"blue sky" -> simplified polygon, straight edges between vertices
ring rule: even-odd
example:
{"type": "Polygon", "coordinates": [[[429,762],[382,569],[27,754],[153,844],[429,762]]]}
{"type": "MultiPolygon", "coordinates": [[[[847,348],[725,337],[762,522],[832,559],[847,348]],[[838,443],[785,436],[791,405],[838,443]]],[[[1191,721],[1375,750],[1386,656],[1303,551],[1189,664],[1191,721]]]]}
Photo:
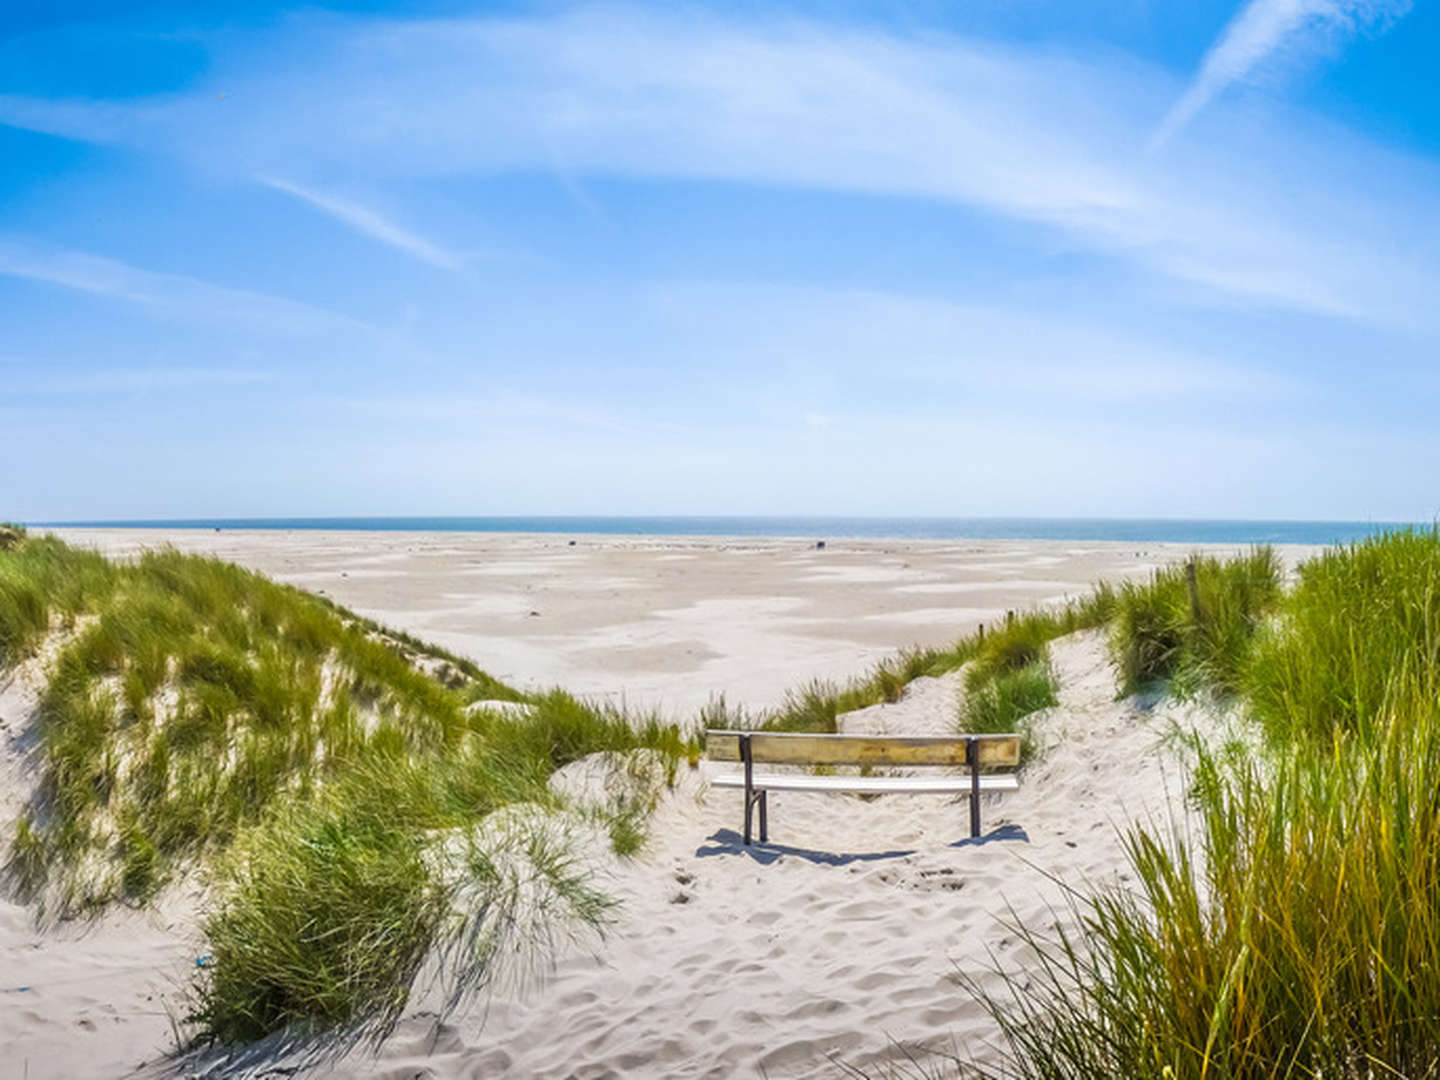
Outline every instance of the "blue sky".
{"type": "Polygon", "coordinates": [[[974,0],[970,3],[646,4],[121,4],[58,2],[0,9],[0,481],[0,519],[442,513],[785,513],[1430,519],[1440,512],[1440,87],[1440,6],[1389,0],[974,0]]]}

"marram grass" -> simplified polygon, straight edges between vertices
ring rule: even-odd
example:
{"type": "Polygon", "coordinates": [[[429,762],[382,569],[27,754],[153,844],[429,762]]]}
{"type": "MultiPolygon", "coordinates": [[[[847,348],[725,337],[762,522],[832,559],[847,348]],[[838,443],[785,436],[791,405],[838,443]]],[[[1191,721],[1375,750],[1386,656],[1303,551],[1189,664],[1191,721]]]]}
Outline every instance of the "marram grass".
{"type": "Polygon", "coordinates": [[[960,709],[959,728],[964,733],[1027,733],[1028,719],[1035,712],[1058,704],[1056,679],[1046,653],[1042,653],[1038,658],[1019,667],[988,673],[968,687],[960,709]]]}
{"type": "Polygon", "coordinates": [[[1243,685],[1254,714],[1275,742],[1310,740],[1326,743],[1347,733],[1370,734],[1377,717],[1388,716],[1388,700],[1397,683],[1433,699],[1440,690],[1440,531],[1432,529],[1397,532],[1328,551],[1301,566],[1298,584],[1285,600],[1280,619],[1259,636],[1243,685]]]}
{"type": "Polygon", "coordinates": [[[1224,767],[1203,757],[1196,792],[1199,821],[1192,836],[1152,825],[1136,828],[1126,839],[1133,885],[1070,896],[1069,932],[1015,927],[1040,960],[1039,967],[1009,975],[1001,992],[971,987],[993,1014],[1010,1053],[1006,1068],[975,1074],[1038,1078],[1126,1076],[1159,1080],[1294,1077],[1346,1080],[1440,1075],[1440,795],[1433,780],[1440,765],[1440,720],[1433,701],[1416,698],[1390,717],[1383,738],[1367,746],[1335,746],[1326,755],[1293,750],[1266,769],[1252,761],[1224,767]]]}
{"type": "Polygon", "coordinates": [[[1184,694],[1204,689],[1231,694],[1240,687],[1256,633],[1281,600],[1281,562],[1270,547],[1260,547],[1243,556],[1226,560],[1204,556],[1157,570],[1147,582],[1126,582],[1116,588],[1111,629],[1112,645],[1124,692],[1129,693],[1160,680],[1169,680],[1173,689],[1184,694]]]}
{"type": "Polygon", "coordinates": [[[842,686],[825,680],[813,680],[799,689],[788,692],[779,709],[756,717],[724,706],[722,698],[701,715],[703,727],[753,727],[786,732],[835,733],[838,715],[877,704],[899,701],[909,683],[920,676],[941,676],[971,663],[966,685],[978,687],[1000,673],[1030,666],[1042,658],[1049,643],[1059,637],[1104,625],[1114,612],[1115,592],[1111,586],[1101,582],[1088,594],[1055,610],[1038,609],[1012,618],[982,634],[977,631],[943,648],[910,648],[876,665],[869,673],[842,686]]]}
{"type": "MultiPolygon", "coordinates": [[[[476,837],[491,813],[516,803],[556,808],[547,780],[556,769],[596,751],[657,750],[670,771],[696,748],[675,726],[584,703],[561,691],[522,696],[468,661],[364,620],[326,601],[217,560],[160,550],[126,565],[24,533],[0,555],[0,669],[52,649],[39,719],[44,772],[40,799],[18,819],[6,862],[15,885],[63,914],[93,910],[116,900],[143,904],[183,869],[207,866],[217,906],[204,923],[215,964],[200,973],[194,1017],[200,1036],[223,1041],[250,1040],[283,1026],[386,1025],[399,1013],[422,963],[439,952],[449,965],[440,977],[460,995],[484,982],[497,931],[482,916],[513,908],[522,877],[496,870],[497,852],[476,837]],[[474,706],[492,699],[525,702],[524,715],[474,706]]],[[[555,933],[544,919],[599,926],[606,904],[537,825],[508,836],[501,846],[519,844],[545,899],[527,934],[534,940],[555,933]]],[[[639,801],[596,823],[618,852],[637,850],[650,802],[639,801]]],[[[512,912],[499,928],[519,926],[512,912]]]]}
{"type": "Polygon", "coordinates": [[[1435,532],[1401,532],[1331,551],[1302,569],[1299,585],[1287,595],[1272,594],[1263,563],[1214,565],[1201,575],[1201,612],[1197,619],[1183,577],[1164,572],[1148,585],[1123,589],[1113,633],[1127,682],[1164,674],[1191,688],[1235,689],[1269,736],[1267,753],[1217,760],[1201,752],[1188,821],[1138,824],[1126,835],[1130,885],[1073,891],[1053,929],[1015,927],[1036,960],[1023,972],[1000,969],[1000,983],[966,982],[997,1023],[1006,1057],[998,1068],[956,1063],[964,1076],[1080,1078],[1381,1080],[1440,1076],[1440,663],[1435,646],[1437,566],[1440,544],[1435,532]]]}

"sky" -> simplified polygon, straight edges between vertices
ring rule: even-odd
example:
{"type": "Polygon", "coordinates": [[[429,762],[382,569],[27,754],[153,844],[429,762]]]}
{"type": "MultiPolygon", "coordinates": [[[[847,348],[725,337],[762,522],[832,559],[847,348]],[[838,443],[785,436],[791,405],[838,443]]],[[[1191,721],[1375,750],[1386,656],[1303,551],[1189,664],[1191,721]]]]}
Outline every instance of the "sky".
{"type": "Polygon", "coordinates": [[[1012,0],[762,3],[190,3],[55,2],[0,7],[0,518],[34,521],[195,517],[465,514],[795,514],[1276,518],[1428,521],[1440,514],[1440,4],[1402,0],[1012,0]]]}

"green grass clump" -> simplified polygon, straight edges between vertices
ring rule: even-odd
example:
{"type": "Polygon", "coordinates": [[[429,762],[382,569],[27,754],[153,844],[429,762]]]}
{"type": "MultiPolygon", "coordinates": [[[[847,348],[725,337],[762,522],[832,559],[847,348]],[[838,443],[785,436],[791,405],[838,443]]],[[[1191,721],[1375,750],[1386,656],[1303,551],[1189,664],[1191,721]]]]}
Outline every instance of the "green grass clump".
{"type": "Polygon", "coordinates": [[[966,1075],[1038,1078],[1121,1076],[1167,1080],[1297,1077],[1349,1080],[1440,1075],[1440,711],[1436,589],[1440,582],[1440,537],[1433,530],[1392,533],[1329,552],[1304,566],[1297,587],[1276,603],[1264,574],[1244,575],[1244,561],[1201,573],[1202,618],[1187,620],[1184,578],[1163,572],[1149,589],[1122,590],[1117,614],[1119,646],[1154,645],[1152,672],[1195,672],[1195,678],[1238,687],[1271,736],[1267,751],[1214,757],[1201,749],[1192,796],[1194,818],[1183,827],[1145,823],[1126,834],[1129,885],[1070,894],[1068,918],[1050,929],[1015,928],[1040,962],[970,990],[992,1014],[1010,1053],[1001,1071],[963,1064],[966,1075]],[[1279,613],[1257,632],[1237,630],[1265,610],[1279,613]]]}
{"type": "Polygon", "coordinates": [[[643,848],[646,838],[644,830],[638,816],[632,813],[621,813],[612,818],[608,827],[612,850],[618,855],[624,857],[636,855],[643,848]]]}
{"type": "Polygon", "coordinates": [[[1158,569],[1147,583],[1123,583],[1115,592],[1110,640],[1125,694],[1160,680],[1170,680],[1174,689],[1186,695],[1205,687],[1223,694],[1238,691],[1257,630],[1280,601],[1282,572],[1280,561],[1271,547],[1259,547],[1247,554],[1226,561],[1206,556],[1193,559],[1194,591],[1185,564],[1158,569]]]}
{"type": "Polygon", "coordinates": [[[1044,655],[1018,668],[999,671],[982,680],[966,693],[960,715],[960,730],[967,733],[1008,733],[1023,731],[1025,718],[1035,712],[1058,704],[1056,679],[1047,659],[1044,655]]]}
{"type": "MultiPolygon", "coordinates": [[[[220,903],[204,922],[212,962],[200,973],[196,1007],[190,1018],[206,1039],[223,1043],[249,1042],[281,1028],[312,1032],[344,1025],[381,1038],[397,1021],[422,970],[428,968],[452,1007],[496,979],[505,965],[534,965],[558,939],[603,930],[615,902],[592,887],[571,835],[557,833],[552,820],[519,814],[494,827],[453,801],[416,795],[465,789],[464,773],[486,764],[431,761],[412,763],[399,780],[394,770],[375,768],[308,805],[290,807],[247,835],[222,861],[216,889],[220,903]]],[[[628,840],[638,845],[643,836],[634,822],[628,840]]]]}
{"type": "Polygon", "coordinates": [[[1308,739],[1327,741],[1349,732],[1367,734],[1376,716],[1384,716],[1393,678],[1398,673],[1418,681],[1420,691],[1433,697],[1440,689],[1440,531],[1433,529],[1396,532],[1330,550],[1300,567],[1298,584],[1285,600],[1280,621],[1259,637],[1244,686],[1253,712],[1274,742],[1308,739]]]}
{"type": "Polygon", "coordinates": [[[1100,583],[1089,594],[1058,609],[1027,612],[986,633],[977,631],[943,648],[910,648],[876,665],[867,675],[841,686],[821,679],[789,692],[779,708],[769,715],[755,717],[714,705],[702,714],[702,727],[750,727],[783,732],[835,733],[838,715],[877,704],[898,702],[909,683],[920,676],[939,677],[974,661],[972,668],[984,673],[972,676],[976,686],[1000,672],[1022,668],[1039,660],[1050,640],[1104,624],[1111,618],[1116,602],[1116,591],[1106,583],[1100,583]]]}
{"type": "Polygon", "coordinates": [[[90,610],[114,589],[117,569],[97,553],[73,549],[50,537],[29,538],[21,534],[20,539],[0,548],[0,670],[10,666],[30,655],[51,629],[52,619],[71,627],[77,614],[90,610]]]}
{"type": "Polygon", "coordinates": [[[57,567],[76,562],[107,587],[62,593],[62,609],[88,619],[56,654],[40,712],[44,742],[44,791],[51,813],[34,827],[66,882],[67,904],[84,907],[119,897],[141,899],[155,890],[179,859],[227,845],[239,828],[256,821],[277,796],[305,793],[364,756],[392,746],[412,755],[452,751],[477,733],[461,696],[412,666],[397,648],[307,595],[226,563],[167,551],[147,554],[133,565],[111,566],[97,556],[74,559],[63,546],[31,541],[0,563],[0,573],[45,598],[57,567]],[[46,557],[37,567],[30,555],[37,546],[46,557]]]}
{"type": "Polygon", "coordinates": [[[1440,799],[1434,781],[1440,762],[1440,717],[1433,698],[1412,692],[1375,742],[1317,754],[1294,748],[1267,770],[1243,760],[1229,772],[1202,757],[1197,794],[1200,822],[1196,838],[1174,838],[1147,826],[1131,833],[1127,842],[1133,887],[1071,897],[1072,932],[1017,928],[1042,961],[1021,982],[1012,976],[999,993],[970,985],[997,1021],[1012,1059],[1003,1076],[1035,1078],[1119,1076],[1164,1079],[1303,1077],[1349,1079],[1434,1076],[1440,1056],[1440,799]]]}
{"type": "Polygon", "coordinates": [[[402,1009],[420,965],[438,937],[449,900],[413,830],[389,826],[371,817],[322,812],[284,821],[258,835],[227,867],[218,908],[206,919],[205,932],[213,962],[193,1018],[210,1037],[225,1042],[248,1042],[286,1025],[336,1026],[369,1016],[389,1023],[402,1009]]]}
{"type": "Polygon", "coordinates": [[[958,718],[958,730],[967,733],[1027,733],[1024,719],[1032,713],[1057,704],[1058,685],[1049,661],[1049,643],[1057,638],[1094,625],[1110,611],[1114,596],[1108,587],[1098,587],[1088,599],[1058,611],[1035,611],[1008,620],[1005,624],[976,641],[971,662],[965,673],[965,691],[958,718]]]}
{"type": "Polygon", "coordinates": [[[1064,633],[1060,628],[1057,616],[1041,611],[1013,619],[980,639],[976,646],[972,663],[966,674],[967,687],[973,688],[1000,674],[1032,666],[1044,659],[1050,642],[1064,633]]]}
{"type": "Polygon", "coordinates": [[[817,679],[800,688],[788,691],[778,711],[762,721],[761,726],[764,730],[783,732],[836,733],[837,718],[841,710],[841,690],[832,683],[817,679]]]}

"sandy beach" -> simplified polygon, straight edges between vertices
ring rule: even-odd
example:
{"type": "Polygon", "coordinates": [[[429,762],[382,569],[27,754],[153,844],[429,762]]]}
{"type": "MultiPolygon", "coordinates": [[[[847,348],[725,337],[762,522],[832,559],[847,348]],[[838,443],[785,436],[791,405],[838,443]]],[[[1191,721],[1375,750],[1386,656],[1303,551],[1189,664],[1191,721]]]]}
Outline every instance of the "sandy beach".
{"type": "MultiPolygon", "coordinates": [[[[173,889],[153,911],[110,913],[94,923],[37,929],[28,910],[0,900],[0,1038],[7,1077],[272,1075],[278,1069],[319,1076],[428,1077],[832,1075],[842,1062],[875,1065],[900,1046],[984,1050],[988,1021],[953,983],[957,970],[979,975],[992,958],[1022,966],[1004,919],[1046,920],[1064,882],[1111,881],[1123,868],[1116,829],[1135,816],[1177,810],[1184,772],[1167,739],[1177,724],[1213,728],[1215,719],[1171,705],[1118,700],[1103,640],[1091,632],[1055,644],[1061,703],[1036,721],[1037,752],[1018,793],[990,800],[982,842],[968,841],[963,807],[936,796],[847,797],[778,792],[772,803],[772,844],[747,849],[739,843],[740,795],[707,789],[712,763],[687,771],[659,806],[640,856],[621,860],[597,849],[593,864],[603,887],[622,902],[607,936],[564,944],[552,969],[501,985],[485,1004],[436,1024],[436,1003],[421,992],[384,1046],[318,1062],[268,1045],[240,1060],[216,1053],[171,1060],[173,1020],[183,1016],[185,986],[203,949],[193,889],[173,889]]],[[[770,540],[380,533],[73,530],[62,537],[121,557],[160,543],[234,560],[464,654],[498,677],[527,688],[554,685],[686,718],[713,696],[761,709],[812,678],[844,678],[908,644],[940,644],[1015,610],[1082,593],[1094,580],[1142,576],[1190,548],[1049,542],[923,542],[770,540]]],[[[34,786],[34,714],[43,658],[10,674],[0,690],[0,836],[34,786]]],[[[841,716],[840,730],[900,734],[950,731],[962,691],[959,673],[912,683],[902,701],[841,716]]],[[[603,801],[606,777],[598,762],[582,762],[555,779],[603,801]]]]}
{"type": "MultiPolygon", "coordinates": [[[[1050,541],[914,541],[829,538],[822,551],[809,539],[317,531],[56,529],[61,538],[120,558],[159,545],[216,556],[326,596],[363,614],[470,657],[494,676],[528,690],[554,686],[688,719],[715,694],[751,709],[776,705],[786,692],[815,678],[846,679],[907,645],[943,645],[1006,614],[1083,594],[1095,581],[1138,578],[1197,549],[1232,553],[1237,547],[1050,541]]],[[[1309,549],[1281,549],[1291,564],[1309,549]]]]}

